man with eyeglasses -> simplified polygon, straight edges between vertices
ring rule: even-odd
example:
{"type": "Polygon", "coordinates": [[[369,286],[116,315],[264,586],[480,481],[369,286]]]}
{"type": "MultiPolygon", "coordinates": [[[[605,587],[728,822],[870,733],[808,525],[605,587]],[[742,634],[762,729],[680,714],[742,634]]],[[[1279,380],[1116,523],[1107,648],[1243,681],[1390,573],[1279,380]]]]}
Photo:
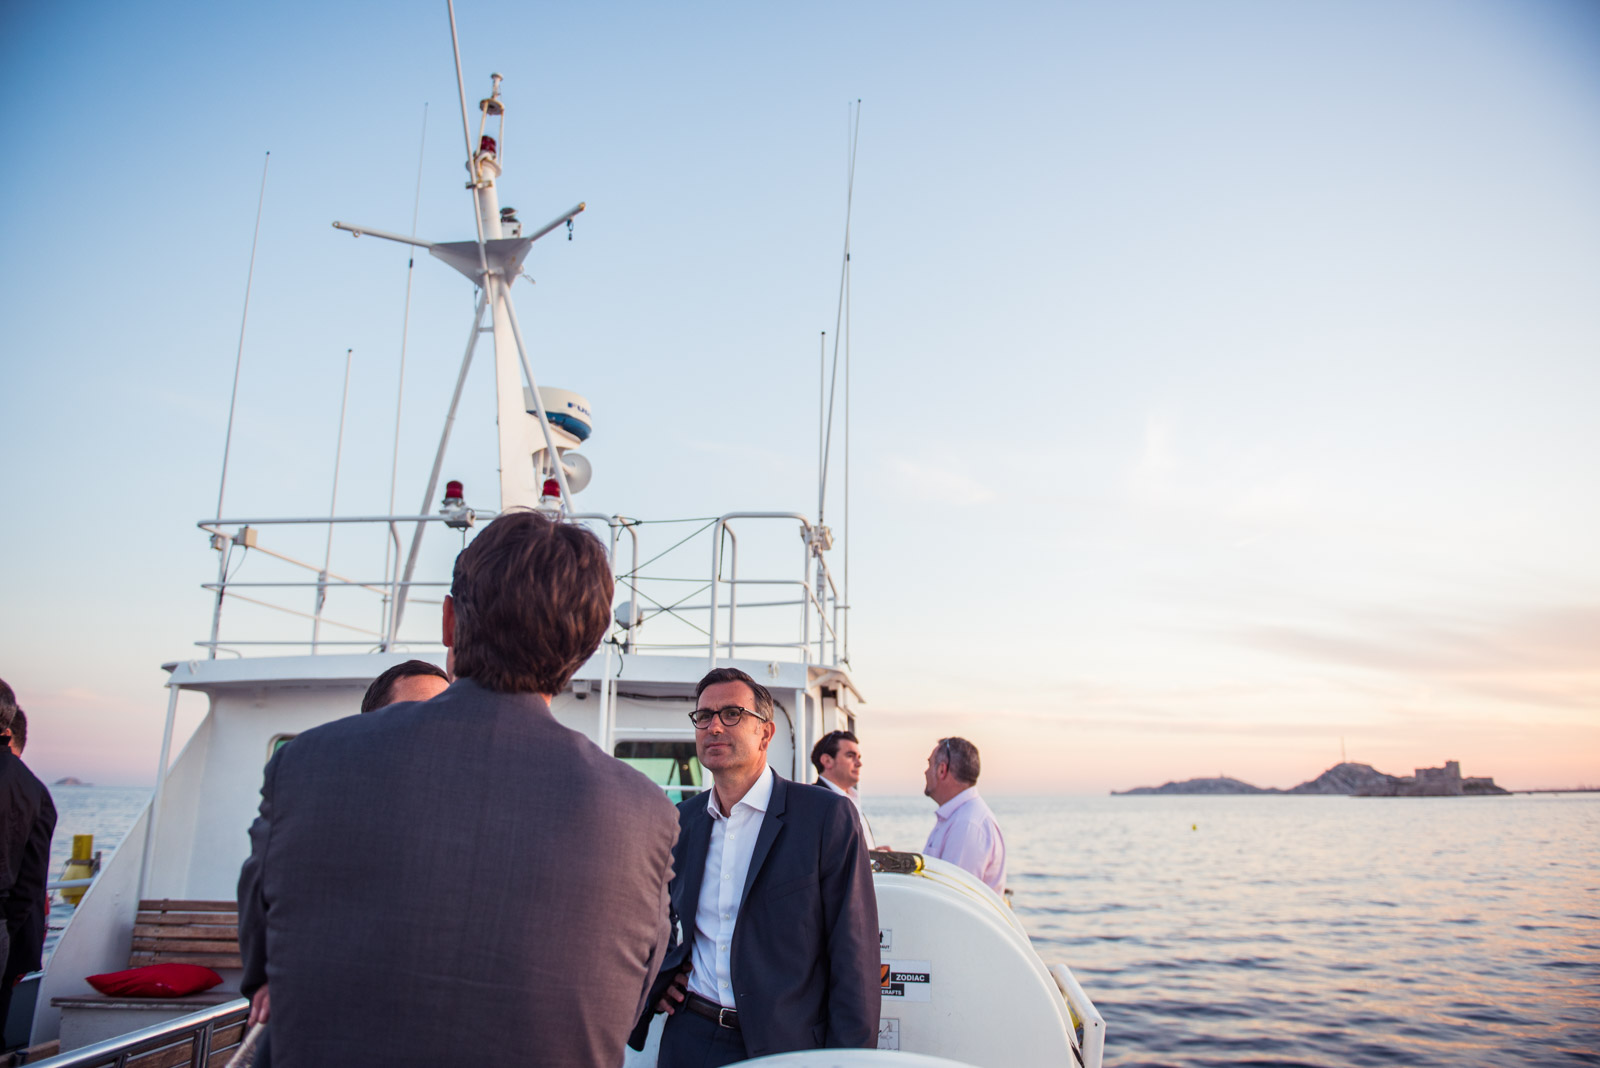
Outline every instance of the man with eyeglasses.
{"type": "MultiPolygon", "coordinates": [[[[668,952],[649,998],[656,1012],[668,1012],[657,1061],[660,1068],[709,1068],[781,1052],[821,1048],[872,1047],[876,1044],[880,999],[877,911],[866,847],[849,800],[825,789],[781,779],[767,766],[767,750],[775,732],[772,695],[744,671],[719,667],[699,681],[693,720],[698,760],[712,775],[713,787],[679,804],[680,829],[669,892],[683,939],[668,952]]],[[[645,1013],[629,1041],[642,1050],[652,1014],[645,1013]]]]}
{"type": "Polygon", "coordinates": [[[974,874],[998,893],[1004,895],[1006,879],[1006,857],[1004,840],[993,814],[975,788],[981,768],[977,747],[961,737],[947,737],[939,741],[930,755],[925,773],[925,794],[937,803],[936,822],[923,849],[923,855],[948,861],[974,874]]]}

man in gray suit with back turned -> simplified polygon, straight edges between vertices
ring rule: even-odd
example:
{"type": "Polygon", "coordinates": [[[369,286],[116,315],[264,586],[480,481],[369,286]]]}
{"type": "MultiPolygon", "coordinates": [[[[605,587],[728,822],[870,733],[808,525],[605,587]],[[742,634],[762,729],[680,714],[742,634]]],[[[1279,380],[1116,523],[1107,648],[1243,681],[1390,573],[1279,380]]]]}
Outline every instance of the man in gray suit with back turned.
{"type": "Polygon", "coordinates": [[[270,760],[239,888],[243,991],[270,1020],[274,1068],[328,1065],[542,1065],[615,1067],[663,957],[668,935],[667,885],[678,824],[674,808],[657,786],[553,719],[548,706],[597,646],[611,620],[612,580],[604,549],[587,530],[531,512],[511,512],[492,521],[458,557],[444,611],[444,642],[453,649],[456,682],[428,702],[395,704],[379,715],[351,716],[303,733],[270,760]]]}

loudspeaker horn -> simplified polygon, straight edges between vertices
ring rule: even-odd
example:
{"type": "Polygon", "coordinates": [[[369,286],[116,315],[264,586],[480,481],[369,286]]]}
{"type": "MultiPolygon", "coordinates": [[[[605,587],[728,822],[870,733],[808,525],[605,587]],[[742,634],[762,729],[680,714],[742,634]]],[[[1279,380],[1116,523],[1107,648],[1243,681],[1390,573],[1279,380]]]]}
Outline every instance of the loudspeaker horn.
{"type": "Polygon", "coordinates": [[[567,452],[561,456],[560,461],[566,478],[568,489],[575,494],[583,491],[591,481],[593,472],[592,465],[584,455],[574,452],[567,452]]]}

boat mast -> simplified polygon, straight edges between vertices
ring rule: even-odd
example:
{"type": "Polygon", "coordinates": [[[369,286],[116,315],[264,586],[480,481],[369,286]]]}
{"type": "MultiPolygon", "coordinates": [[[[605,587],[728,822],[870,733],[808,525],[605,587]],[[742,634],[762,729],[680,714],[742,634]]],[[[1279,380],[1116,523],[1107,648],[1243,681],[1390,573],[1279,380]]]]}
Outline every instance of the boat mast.
{"type": "MultiPolygon", "coordinates": [[[[536,441],[540,431],[529,418],[509,291],[520,270],[520,256],[512,271],[479,264],[486,268],[482,278],[490,309],[494,343],[500,491],[500,509],[538,506],[544,481],[531,458],[546,445],[536,441]]],[[[501,74],[493,74],[491,96],[481,101],[478,145],[473,149],[463,93],[463,130],[468,139],[470,183],[474,196],[481,250],[507,236],[498,198],[496,180],[502,172],[499,156],[504,127],[504,105],[500,97],[501,74]],[[497,136],[490,136],[485,130],[491,118],[498,120],[497,136]]]]}
{"type": "MultiPolygon", "coordinates": [[[[587,482],[587,465],[580,456],[563,460],[563,452],[577,448],[588,431],[573,432],[551,423],[533,371],[510,292],[533,242],[565,225],[570,233],[573,219],[587,207],[581,202],[536,231],[525,235],[513,209],[500,207],[496,183],[501,175],[505,108],[500,95],[501,75],[492,74],[491,94],[479,102],[480,122],[477,140],[473,141],[462,72],[453,4],[447,0],[469,177],[467,185],[474,202],[475,241],[435,242],[336,221],[333,226],[358,236],[368,235],[425,249],[479,286],[480,296],[456,388],[421,509],[425,513],[432,507],[445,451],[485,309],[489,312],[495,355],[495,365],[500,513],[516,507],[556,509],[564,516],[574,511],[572,482],[587,482]]],[[[386,636],[389,642],[397,636],[426,523],[419,522],[413,535],[386,636]]],[[[579,421],[587,424],[587,410],[579,421]]]]}

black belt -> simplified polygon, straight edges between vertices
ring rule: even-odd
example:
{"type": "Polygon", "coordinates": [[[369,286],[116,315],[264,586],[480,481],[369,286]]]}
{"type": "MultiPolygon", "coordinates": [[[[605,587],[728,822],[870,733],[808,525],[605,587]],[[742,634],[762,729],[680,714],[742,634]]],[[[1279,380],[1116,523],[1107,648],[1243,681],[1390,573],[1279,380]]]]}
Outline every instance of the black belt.
{"type": "Polygon", "coordinates": [[[686,992],[685,1007],[690,1011],[715,1022],[721,1027],[737,1031],[741,1030],[736,1009],[724,1007],[695,993],[686,992]]]}

